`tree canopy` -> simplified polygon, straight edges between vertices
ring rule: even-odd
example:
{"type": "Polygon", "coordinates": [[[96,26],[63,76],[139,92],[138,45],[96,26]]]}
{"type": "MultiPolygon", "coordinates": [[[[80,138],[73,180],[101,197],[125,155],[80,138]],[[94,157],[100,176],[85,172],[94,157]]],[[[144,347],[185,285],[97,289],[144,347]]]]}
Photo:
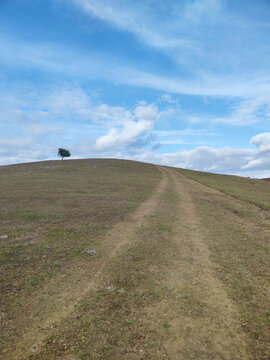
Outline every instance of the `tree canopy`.
{"type": "Polygon", "coordinates": [[[71,155],[70,151],[66,149],[62,148],[59,148],[58,151],[57,155],[62,158],[62,160],[66,157],[70,157],[71,155]]]}

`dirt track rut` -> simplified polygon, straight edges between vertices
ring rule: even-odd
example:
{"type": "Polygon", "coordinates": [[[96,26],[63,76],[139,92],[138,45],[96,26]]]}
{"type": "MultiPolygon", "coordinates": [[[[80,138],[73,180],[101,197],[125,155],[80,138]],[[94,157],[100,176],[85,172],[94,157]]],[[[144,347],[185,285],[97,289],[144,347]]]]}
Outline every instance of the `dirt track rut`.
{"type": "MultiPolygon", "coordinates": [[[[144,345],[144,340],[140,344],[142,352],[132,352],[132,357],[117,357],[108,355],[108,359],[156,360],[160,359],[181,360],[233,360],[251,360],[247,337],[242,328],[237,303],[233,302],[224,283],[220,279],[217,274],[217,266],[213,263],[210,249],[208,246],[209,228],[203,224],[194,202],[194,188],[199,194],[206,193],[204,186],[191,180],[176,170],[158,167],[164,176],[152,197],[140,205],[136,212],[117,224],[107,233],[99,250],[100,257],[90,257],[90,262],[79,268],[75,263],[70,270],[71,276],[56,278],[34,297],[25,307],[25,318],[31,313],[32,318],[28,321],[25,335],[21,336],[16,349],[6,356],[7,359],[27,359],[31,353],[31,345],[36,344],[37,350],[47,336],[53,333],[55,326],[72,313],[76,305],[88,293],[103,287],[107,269],[119,255],[125,252],[138,240],[136,233],[140,225],[152,221],[149,215],[156,216],[157,211],[164,202],[160,201],[167,188],[173,187],[177,205],[168,208],[163,220],[168,220],[169,209],[176,211],[173,231],[166,232],[166,226],[162,229],[164,235],[162,251],[166,260],[163,264],[154,265],[156,273],[162,272],[161,276],[156,278],[155,287],[162,289],[167,289],[160,299],[136,310],[141,323],[140,338],[145,339],[152,336],[155,344],[148,357],[143,357],[144,351],[148,351],[144,345]],[[46,303],[41,302],[46,296],[46,303]]],[[[145,278],[152,280],[152,275],[149,271],[155,252],[148,257],[145,278]]],[[[123,336],[120,342],[123,351],[127,351],[128,343],[127,336],[123,336]]],[[[154,236],[148,235],[147,241],[154,243],[154,236]]],[[[212,194],[218,192],[208,187],[207,192],[212,194]]],[[[127,302],[126,309],[132,311],[127,302]]],[[[115,342],[120,341],[116,334],[115,342]]],[[[144,246],[139,241],[137,246],[144,246]]]]}
{"type": "Polygon", "coordinates": [[[210,252],[206,244],[207,231],[202,229],[195,207],[189,194],[191,187],[195,185],[187,178],[176,171],[166,169],[173,179],[175,188],[179,196],[178,219],[175,233],[173,240],[177,252],[169,265],[167,283],[173,290],[172,296],[159,304],[158,308],[150,311],[157,314],[165,312],[172,319],[165,344],[169,358],[173,360],[190,359],[222,359],[226,360],[237,359],[249,359],[246,350],[245,336],[241,329],[237,308],[230,300],[223,285],[215,274],[214,267],[210,260],[210,252]]]}
{"type": "Polygon", "coordinates": [[[67,275],[62,276],[55,278],[44,288],[32,297],[25,305],[25,307],[21,313],[21,318],[15,319],[15,325],[22,324],[18,330],[18,336],[15,347],[3,355],[5,359],[19,360],[26,359],[32,354],[39,351],[45,339],[52,334],[57,325],[73,311],[76,305],[89,291],[99,287],[102,276],[110,262],[128,246],[133,242],[136,235],[136,230],[144,221],[145,217],[154,213],[155,209],[158,204],[159,198],[167,186],[167,175],[159,166],[158,168],[162,173],[162,179],[151,197],[141,204],[133,214],[128,216],[125,220],[115,225],[112,229],[108,231],[99,249],[100,256],[89,258],[89,263],[79,267],[77,263],[72,264],[67,275]]]}

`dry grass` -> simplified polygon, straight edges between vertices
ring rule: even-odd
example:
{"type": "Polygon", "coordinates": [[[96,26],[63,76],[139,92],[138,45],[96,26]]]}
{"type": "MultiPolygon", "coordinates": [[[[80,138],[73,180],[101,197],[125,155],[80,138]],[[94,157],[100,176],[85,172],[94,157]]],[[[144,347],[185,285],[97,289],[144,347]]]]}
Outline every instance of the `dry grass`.
{"type": "Polygon", "coordinates": [[[171,245],[169,239],[175,218],[169,219],[169,215],[175,208],[176,195],[170,183],[161,198],[155,213],[147,218],[145,223],[137,228],[136,236],[133,243],[126,247],[122,252],[107,268],[103,275],[98,288],[88,294],[76,308],[72,316],[61,323],[60,330],[52,337],[48,339],[44,349],[32,359],[43,359],[68,358],[72,355],[82,359],[165,359],[167,351],[162,344],[167,332],[166,325],[166,319],[159,324],[159,332],[151,327],[152,319],[147,319],[145,308],[154,306],[163,299],[170,295],[170,291],[162,284],[167,263],[166,258],[168,249],[171,245]]]}
{"type": "Polygon", "coordinates": [[[269,340],[270,302],[269,245],[270,223],[268,195],[263,194],[270,184],[252,180],[165,168],[160,168],[163,175],[154,166],[135,162],[111,160],[77,160],[39,163],[0,168],[0,184],[3,207],[1,211],[2,235],[8,234],[8,240],[0,240],[3,276],[2,281],[2,331],[1,343],[4,359],[61,360],[81,359],[142,360],[198,360],[218,359],[227,360],[268,360],[270,356],[269,340]],[[98,249],[98,256],[89,257],[82,250],[86,248],[98,249]],[[12,345],[20,342],[26,346],[21,348],[22,353],[12,352],[12,345]],[[23,331],[28,336],[30,343],[23,336],[23,331]],[[37,347],[29,349],[29,343],[37,347]],[[44,341],[36,343],[38,337],[44,341]],[[53,322],[56,313],[57,321],[53,322]]]}
{"type": "Polygon", "coordinates": [[[257,179],[246,178],[237,176],[225,175],[221,175],[210,173],[188,170],[181,169],[180,171],[186,176],[203,184],[209,186],[218,190],[233,197],[240,198],[251,203],[253,203],[265,209],[270,209],[270,183],[266,181],[257,179]]]}
{"type": "MultiPolygon", "coordinates": [[[[269,281],[270,277],[270,215],[268,210],[263,210],[247,202],[248,189],[250,194],[248,199],[257,204],[262,204],[262,191],[267,189],[266,184],[255,181],[255,185],[245,179],[223,176],[203,174],[195,173],[196,180],[219,189],[233,189],[234,199],[219,192],[203,186],[195,182],[191,182],[189,186],[192,200],[196,206],[200,220],[201,231],[206,231],[205,240],[211,254],[211,259],[215,265],[217,277],[222,281],[230,298],[238,308],[242,329],[247,336],[247,347],[252,359],[270,359],[270,353],[270,285],[269,281]],[[238,193],[237,191],[241,186],[241,180],[243,189],[238,193]],[[213,177],[215,181],[212,185],[213,177]],[[235,182],[237,185],[234,190],[235,182]]],[[[265,200],[263,204],[268,206],[269,192],[264,194],[265,200]]],[[[182,174],[187,172],[181,170],[182,174]]]]}
{"type": "Polygon", "coordinates": [[[89,262],[88,256],[82,252],[84,248],[99,248],[105,235],[113,225],[135,210],[142,201],[148,198],[160,179],[160,172],[153,166],[140,163],[116,160],[79,160],[74,161],[54,161],[5,167],[0,169],[1,207],[1,235],[8,235],[8,240],[0,240],[1,279],[1,315],[2,319],[1,344],[3,349],[10,343],[16,334],[16,328],[23,326],[16,321],[28,299],[42,291],[46,284],[59,277],[67,275],[76,266],[83,266],[84,262],[89,262]]]}

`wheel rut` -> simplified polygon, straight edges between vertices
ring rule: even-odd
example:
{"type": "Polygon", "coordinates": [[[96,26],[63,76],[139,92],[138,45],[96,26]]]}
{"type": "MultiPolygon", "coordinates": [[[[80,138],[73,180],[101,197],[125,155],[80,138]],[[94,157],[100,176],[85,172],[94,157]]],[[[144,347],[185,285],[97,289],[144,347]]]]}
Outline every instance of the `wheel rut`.
{"type": "Polygon", "coordinates": [[[148,309],[154,320],[165,313],[170,320],[170,326],[164,339],[164,346],[170,359],[174,360],[201,359],[222,359],[226,360],[237,359],[250,359],[246,349],[246,338],[241,328],[237,306],[229,298],[224,285],[216,276],[214,266],[210,259],[210,252],[207,246],[207,229],[203,229],[189,193],[192,186],[188,178],[173,170],[163,168],[172,177],[176,191],[179,197],[179,202],[176,227],[175,232],[171,239],[174,245],[174,253],[168,266],[166,285],[173,290],[171,296],[161,301],[155,309],[148,309]]]}
{"type": "Polygon", "coordinates": [[[99,287],[102,281],[102,277],[108,266],[114,259],[117,256],[136,240],[136,231],[138,227],[146,221],[146,217],[154,213],[159,202],[159,198],[166,188],[168,180],[167,174],[161,167],[157,167],[162,174],[162,179],[151,197],[144,201],[133,214],[127,216],[125,220],[116,224],[113,228],[106,233],[98,252],[99,256],[94,257],[89,257],[89,261],[82,264],[73,263],[68,270],[68,273],[55,278],[27,302],[22,310],[20,319],[16,319],[15,324],[25,324],[17,329],[16,347],[4,354],[4,359],[18,360],[27,359],[39,351],[45,339],[54,332],[61,321],[69,316],[74,310],[76,306],[84,297],[89,292],[99,287]]]}
{"type": "MultiPolygon", "coordinates": [[[[137,239],[137,230],[143,224],[149,223],[161,205],[160,200],[168,185],[174,188],[177,197],[176,206],[171,208],[177,214],[172,214],[176,219],[173,231],[166,234],[163,250],[167,265],[157,266],[157,271],[163,268],[159,286],[170,291],[157,302],[149,304],[138,312],[138,318],[142,318],[142,335],[151,336],[159,340],[155,347],[155,357],[148,357],[144,359],[199,360],[219,359],[224,360],[251,359],[246,346],[247,340],[241,326],[237,305],[229,298],[225,285],[218,279],[215,266],[211,260],[211,253],[207,245],[207,228],[203,225],[193,202],[192,193],[195,183],[177,171],[158,166],[162,174],[162,180],[150,198],[140,205],[136,211],[106,233],[99,251],[99,255],[91,257],[83,264],[74,263],[69,269],[69,273],[55,278],[25,305],[25,312],[20,320],[21,324],[31,313],[31,318],[25,321],[24,333],[19,329],[16,348],[7,353],[4,358],[14,360],[28,359],[40,349],[47,337],[57,332],[57,328],[62,321],[74,313],[76,306],[90,293],[104,287],[106,272],[120,254],[124,254],[137,239]]],[[[134,353],[132,359],[142,359],[140,353],[134,353]]],[[[123,348],[126,352],[127,344],[123,337],[123,348]]],[[[152,253],[147,261],[151,263],[152,253]]]]}

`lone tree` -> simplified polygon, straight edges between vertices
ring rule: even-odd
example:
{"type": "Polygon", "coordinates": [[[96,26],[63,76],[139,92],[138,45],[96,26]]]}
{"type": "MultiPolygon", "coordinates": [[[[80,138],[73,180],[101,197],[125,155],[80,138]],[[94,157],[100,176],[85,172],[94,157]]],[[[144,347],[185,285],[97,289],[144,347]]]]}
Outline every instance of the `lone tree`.
{"type": "Polygon", "coordinates": [[[66,149],[62,148],[59,148],[58,150],[58,154],[56,154],[62,158],[62,160],[66,157],[70,157],[71,155],[70,151],[66,149]]]}

